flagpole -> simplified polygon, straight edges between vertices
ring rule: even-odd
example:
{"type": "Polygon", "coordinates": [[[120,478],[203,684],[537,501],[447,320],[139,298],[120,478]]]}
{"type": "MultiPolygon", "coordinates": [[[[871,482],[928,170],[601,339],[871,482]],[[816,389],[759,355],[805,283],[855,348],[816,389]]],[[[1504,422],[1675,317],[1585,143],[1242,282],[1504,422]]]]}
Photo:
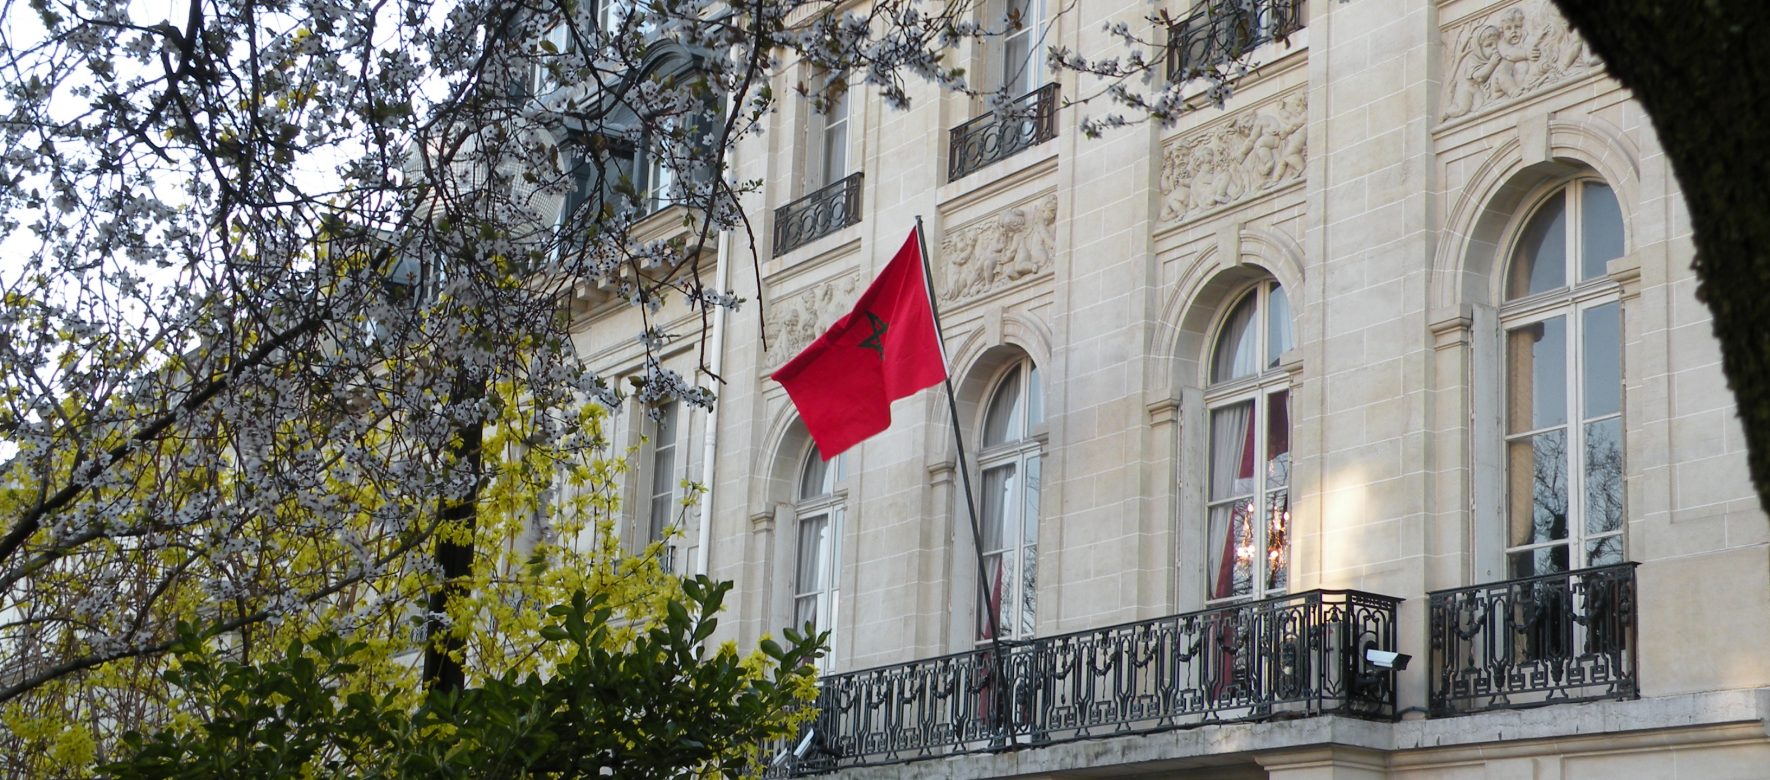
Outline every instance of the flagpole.
{"type": "Polygon", "coordinates": [[[997,689],[991,703],[997,710],[997,723],[1006,726],[1006,692],[1008,687],[1002,673],[1004,660],[1000,637],[1001,631],[998,610],[990,608],[990,587],[985,569],[982,537],[953,385],[951,366],[947,356],[936,296],[932,284],[931,262],[921,216],[917,214],[915,229],[924,278],[924,282],[945,375],[944,383],[957,455],[957,467],[960,474],[974,547],[980,599],[988,621],[993,661],[991,673],[997,689]]]}

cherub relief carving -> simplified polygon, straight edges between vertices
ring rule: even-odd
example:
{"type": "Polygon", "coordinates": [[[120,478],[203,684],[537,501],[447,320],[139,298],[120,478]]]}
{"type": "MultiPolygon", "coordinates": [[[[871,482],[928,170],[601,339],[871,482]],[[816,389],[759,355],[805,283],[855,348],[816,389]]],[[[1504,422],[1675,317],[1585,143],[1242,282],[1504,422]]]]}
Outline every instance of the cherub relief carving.
{"type": "Polygon", "coordinates": [[[1301,176],[1307,157],[1307,103],[1301,92],[1283,98],[1277,105],[1248,110],[1225,123],[1169,144],[1164,151],[1160,183],[1162,195],[1161,222],[1178,221],[1192,214],[1242,200],[1301,176]]]}
{"type": "Polygon", "coordinates": [[[1476,113],[1490,106],[1591,72],[1601,64],[1591,50],[1545,0],[1533,0],[1527,5],[1514,5],[1446,31],[1446,70],[1451,76],[1446,86],[1443,119],[1453,119],[1476,113]]]}
{"type": "Polygon", "coordinates": [[[1052,266],[1055,250],[1056,195],[1047,195],[1035,203],[1012,207],[989,219],[949,232],[942,241],[941,256],[942,277],[938,293],[944,302],[961,302],[1028,277],[1047,272],[1052,266]]]}
{"type": "Polygon", "coordinates": [[[770,365],[782,364],[802,350],[846,312],[858,294],[858,275],[850,275],[829,281],[777,302],[769,311],[765,323],[770,344],[766,359],[770,365]]]}

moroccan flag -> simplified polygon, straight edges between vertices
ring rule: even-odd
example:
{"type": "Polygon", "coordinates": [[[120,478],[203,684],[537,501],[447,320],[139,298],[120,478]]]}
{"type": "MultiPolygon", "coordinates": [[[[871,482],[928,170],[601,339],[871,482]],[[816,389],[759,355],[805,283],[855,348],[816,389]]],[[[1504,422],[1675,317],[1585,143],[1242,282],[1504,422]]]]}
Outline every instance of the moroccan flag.
{"type": "Polygon", "coordinates": [[[947,376],[925,282],[918,234],[915,229],[875,281],[860,296],[853,309],[772,376],[785,387],[825,461],[889,426],[891,402],[937,383],[947,376]]]}

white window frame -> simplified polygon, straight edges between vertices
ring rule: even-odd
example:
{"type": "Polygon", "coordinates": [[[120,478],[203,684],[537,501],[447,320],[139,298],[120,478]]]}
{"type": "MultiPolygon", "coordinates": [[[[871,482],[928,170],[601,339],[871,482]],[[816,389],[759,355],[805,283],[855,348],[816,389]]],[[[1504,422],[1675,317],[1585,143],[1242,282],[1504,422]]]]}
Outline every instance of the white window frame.
{"type": "Polygon", "coordinates": [[[846,487],[846,455],[841,455],[825,463],[814,444],[808,450],[796,477],[796,503],[794,509],[794,539],[790,613],[793,629],[803,629],[801,605],[808,601],[821,621],[814,624],[814,630],[829,633],[828,652],[817,663],[818,671],[827,673],[835,669],[834,654],[840,606],[841,543],[845,525],[846,487]],[[815,521],[823,523],[823,537],[815,547],[808,548],[804,542],[808,524],[815,521]],[[818,558],[815,568],[815,582],[804,582],[803,576],[807,571],[803,557],[809,548],[818,558]],[[824,466],[823,479],[815,491],[807,489],[807,479],[814,465],[824,466]]]}
{"type": "MultiPolygon", "coordinates": [[[[1586,183],[1610,186],[1597,177],[1583,176],[1558,182],[1536,194],[1510,231],[1496,285],[1501,303],[1498,320],[1501,509],[1498,524],[1502,536],[1500,570],[1508,580],[1523,576],[1512,566],[1515,555],[1546,552],[1552,562],[1555,548],[1566,548],[1568,572],[1594,566],[1587,547],[1599,540],[1616,539],[1617,558],[1596,564],[1619,563],[1628,559],[1626,493],[1621,482],[1626,472],[1626,397],[1622,373],[1622,306],[1619,286],[1604,272],[1584,281],[1579,278],[1583,251],[1586,183]],[[1564,429],[1567,485],[1566,536],[1558,540],[1514,544],[1513,536],[1510,445],[1556,429],[1564,429]],[[1510,373],[1509,334],[1518,329],[1560,317],[1564,323],[1563,418],[1559,424],[1513,431],[1508,415],[1514,378],[1510,373]],[[1527,228],[1542,210],[1556,198],[1564,198],[1564,282],[1560,287],[1506,301],[1509,279],[1527,228]],[[1618,490],[1622,492],[1617,528],[1592,534],[1586,531],[1587,484],[1585,443],[1587,426],[1615,420],[1618,433],[1617,449],[1625,461],[1618,465],[1618,490]],[[1616,306],[1618,383],[1616,411],[1595,415],[1585,414],[1586,314],[1606,305],[1616,306]]],[[[1626,253],[1626,217],[1623,226],[1626,253]]],[[[1535,574],[1550,573],[1540,568],[1535,574]]]]}
{"type": "Polygon", "coordinates": [[[564,21],[559,21],[550,26],[543,34],[541,40],[536,42],[535,51],[538,60],[532,67],[530,84],[533,96],[544,97],[565,86],[555,80],[548,67],[551,60],[572,51],[572,39],[570,26],[564,21]],[[543,42],[552,44],[555,50],[549,53],[543,46],[543,42]]]}
{"type": "MultiPolygon", "coordinates": [[[[682,440],[683,411],[680,402],[672,401],[660,407],[659,417],[648,421],[650,446],[643,486],[648,495],[643,542],[644,546],[663,540],[668,529],[673,527],[680,515],[681,505],[678,454],[682,440]],[[660,485],[659,479],[668,480],[660,485]]],[[[676,544],[665,544],[662,564],[667,571],[675,571],[676,544]]]]}
{"type": "Polygon", "coordinates": [[[1042,49],[1046,34],[1047,21],[1044,6],[1045,0],[1024,0],[1027,6],[1026,18],[1020,19],[1018,28],[1009,28],[1008,14],[1016,0],[1003,0],[1000,4],[1000,21],[1004,26],[998,52],[992,57],[993,65],[998,71],[996,81],[1000,89],[1006,92],[1009,99],[1019,98],[1041,87],[1045,82],[1045,63],[1042,49]],[[1026,47],[1024,53],[1017,54],[1014,47],[1018,44],[1026,47]]]}
{"type": "Polygon", "coordinates": [[[676,180],[676,173],[663,149],[663,141],[655,137],[648,137],[641,153],[644,158],[642,204],[645,213],[655,213],[672,204],[671,190],[676,180]]]}
{"type": "MultiPolygon", "coordinates": [[[[1283,291],[1288,341],[1274,344],[1272,330],[1272,293],[1284,288],[1268,276],[1230,297],[1214,326],[1202,369],[1205,381],[1204,468],[1204,592],[1207,604],[1215,605],[1267,598],[1289,592],[1294,575],[1291,554],[1293,491],[1291,442],[1294,436],[1293,376],[1280,357],[1294,345],[1294,311],[1289,304],[1289,291],[1283,291]],[[1245,403],[1251,406],[1253,472],[1249,491],[1213,499],[1216,456],[1214,436],[1216,416],[1224,410],[1245,403]],[[1222,573],[1213,566],[1213,510],[1231,507],[1238,501],[1250,504],[1241,516],[1248,525],[1248,544],[1236,546],[1235,557],[1245,559],[1249,568],[1249,589],[1243,593],[1217,594],[1215,583],[1222,573]],[[1249,300],[1253,301],[1254,335],[1252,348],[1258,362],[1250,374],[1218,381],[1212,375],[1225,333],[1235,313],[1249,300]],[[1270,429],[1270,411],[1277,396],[1287,395],[1287,438],[1282,485],[1270,478],[1267,458],[1270,429]],[[1270,569],[1259,564],[1275,553],[1282,557],[1283,583],[1268,584],[1270,569]],[[1277,493],[1284,493],[1287,506],[1274,517],[1277,493]]],[[[1225,529],[1224,545],[1235,539],[1234,529],[1225,529]]]]}
{"type": "Polygon", "coordinates": [[[805,140],[806,157],[801,196],[810,194],[835,183],[848,175],[853,166],[851,158],[853,148],[851,140],[850,123],[852,112],[849,87],[842,86],[836,97],[832,97],[834,79],[827,77],[820,78],[824,85],[825,111],[817,111],[807,98],[806,109],[809,116],[805,124],[807,136],[805,140]],[[838,144],[841,148],[842,164],[838,170],[831,171],[830,160],[838,144]]]}
{"type": "MultiPolygon", "coordinates": [[[[1000,639],[1021,640],[1035,635],[1037,612],[1037,540],[1044,468],[1043,455],[1045,434],[1043,389],[1039,372],[1032,360],[1023,356],[997,372],[985,394],[978,426],[979,524],[987,541],[994,497],[988,486],[991,473],[1005,471],[1009,474],[1005,492],[1011,497],[1001,508],[1000,545],[982,550],[978,560],[998,556],[1009,566],[1001,572],[1005,580],[1012,574],[1011,583],[1005,581],[1001,598],[1000,639]],[[1018,430],[1022,436],[997,443],[989,440],[986,432],[998,393],[1011,376],[1019,378],[1013,403],[1018,407],[1019,419],[1011,422],[1010,431],[1018,430]],[[1006,606],[1014,604],[1023,605],[1023,609],[1011,612],[1006,606]],[[1030,522],[1025,513],[1029,506],[1036,511],[1030,522]]],[[[974,600],[973,638],[979,646],[991,643],[987,614],[993,583],[974,600]]],[[[991,580],[987,566],[979,587],[991,580]]]]}

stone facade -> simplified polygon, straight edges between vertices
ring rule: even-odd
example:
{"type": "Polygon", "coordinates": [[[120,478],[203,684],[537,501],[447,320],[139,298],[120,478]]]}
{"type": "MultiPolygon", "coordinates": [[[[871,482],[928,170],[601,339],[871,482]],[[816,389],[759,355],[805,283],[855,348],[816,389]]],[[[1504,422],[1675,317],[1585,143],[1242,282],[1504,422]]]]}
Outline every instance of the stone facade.
{"type": "MultiPolygon", "coordinates": [[[[842,776],[1108,776],[1235,778],[1760,778],[1770,772],[1770,525],[1747,481],[1744,443],[1690,266],[1694,250],[1678,187],[1644,115],[1543,0],[1316,0],[1301,31],[1249,54],[1256,67],[1222,108],[1202,107],[1167,128],[1145,125],[1084,139],[1081,106],[1060,110],[1057,136],[949,183],[946,133],[979,112],[972,100],[923,87],[905,112],[852,92],[848,160],[865,174],[862,219],[760,265],[764,308],[728,317],[711,346],[723,363],[717,420],[694,413],[680,465],[711,488],[686,529],[685,561],[738,584],[722,637],[753,645],[793,616],[799,472],[811,443],[771,372],[845,309],[922,216],[927,225],[962,431],[977,458],[1040,457],[1032,502],[1016,510],[1034,516],[1032,636],[1045,637],[1205,610],[1225,568],[1213,522],[1213,427],[1238,398],[1286,399],[1285,491],[1259,500],[1283,508],[1286,582],[1255,587],[1255,596],[1351,588],[1401,599],[1394,634],[1413,665],[1395,675],[1397,720],[1291,712],[1165,725],[1150,735],[1087,738],[844,770],[842,776]],[[1429,593],[1509,581],[1521,559],[1517,504],[1516,360],[1507,334],[1611,304],[1619,312],[1621,524],[1613,549],[1636,568],[1632,607],[1639,696],[1449,716],[1430,711],[1435,662],[1429,593]],[[1510,262],[1544,203],[1565,197],[1571,220],[1600,210],[1596,195],[1563,195],[1592,183],[1615,193],[1623,250],[1562,298],[1508,296],[1510,262]],[[1214,381],[1213,360],[1236,302],[1275,283],[1285,292],[1290,338],[1259,364],[1245,382],[1214,381]],[[1012,448],[982,446],[984,410],[1002,378],[1036,365],[1043,411],[1012,448]]],[[[938,388],[897,402],[893,427],[845,454],[829,618],[835,673],[972,650],[979,586],[947,405],[938,388]]],[[[805,136],[784,111],[736,156],[737,178],[767,182],[746,204],[759,227],[792,196],[805,136]]],[[[1047,43],[1097,53],[1117,45],[1101,23],[1144,24],[1145,5],[1082,0],[1048,21],[1047,43]]],[[[612,373],[639,364],[634,346],[595,341],[624,327],[586,328],[582,350],[612,373]]],[[[1060,75],[1064,95],[1087,94],[1091,81],[1060,75]]],[[[687,346],[671,358],[686,371],[701,357],[687,346]]],[[[750,273],[741,262],[728,283],[743,293],[750,273]]],[[[971,46],[957,54],[984,65],[992,52],[971,46]]],[[[1567,641],[1593,643],[1596,629],[1579,627],[1567,641]]],[[[1570,231],[1570,253],[1597,244],[1570,231]]],[[[1599,551],[1555,552],[1598,562],[1599,551]]]]}

